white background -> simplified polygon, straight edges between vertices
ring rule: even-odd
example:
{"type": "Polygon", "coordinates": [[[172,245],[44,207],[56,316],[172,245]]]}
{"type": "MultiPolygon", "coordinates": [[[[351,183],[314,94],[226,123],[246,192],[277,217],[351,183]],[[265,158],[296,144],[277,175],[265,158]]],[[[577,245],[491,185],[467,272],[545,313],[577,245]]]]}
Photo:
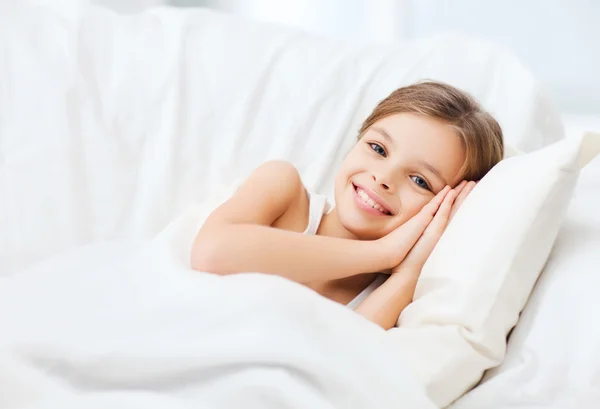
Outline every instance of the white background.
{"type": "Polygon", "coordinates": [[[202,6],[216,8],[254,19],[279,23],[338,38],[361,42],[416,38],[447,32],[456,32],[490,40],[505,46],[518,56],[533,73],[542,79],[556,99],[567,119],[576,121],[579,127],[593,127],[600,131],[600,0],[496,0],[492,1],[470,0],[240,0],[96,0],[95,3],[101,3],[123,12],[134,12],[159,3],[178,6],[202,6]]]}

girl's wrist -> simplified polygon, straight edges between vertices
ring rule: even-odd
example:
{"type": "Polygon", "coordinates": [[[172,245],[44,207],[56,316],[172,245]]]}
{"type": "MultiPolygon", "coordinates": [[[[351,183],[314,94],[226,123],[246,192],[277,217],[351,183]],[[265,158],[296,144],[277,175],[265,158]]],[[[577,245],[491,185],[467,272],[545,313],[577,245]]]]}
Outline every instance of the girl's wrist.
{"type": "Polygon", "coordinates": [[[420,273],[414,270],[403,270],[392,273],[386,281],[387,284],[392,288],[402,289],[406,290],[410,289],[411,293],[410,297],[411,301],[413,296],[412,294],[416,288],[420,273]]]}
{"type": "Polygon", "coordinates": [[[385,242],[380,239],[376,240],[364,241],[367,253],[372,255],[371,257],[374,262],[373,271],[381,271],[390,270],[397,266],[395,254],[389,249],[385,242]]]}
{"type": "Polygon", "coordinates": [[[412,280],[417,281],[421,273],[421,269],[414,268],[410,267],[404,267],[400,265],[393,269],[392,272],[391,277],[395,277],[400,278],[401,276],[404,280],[408,279],[412,280]]]}

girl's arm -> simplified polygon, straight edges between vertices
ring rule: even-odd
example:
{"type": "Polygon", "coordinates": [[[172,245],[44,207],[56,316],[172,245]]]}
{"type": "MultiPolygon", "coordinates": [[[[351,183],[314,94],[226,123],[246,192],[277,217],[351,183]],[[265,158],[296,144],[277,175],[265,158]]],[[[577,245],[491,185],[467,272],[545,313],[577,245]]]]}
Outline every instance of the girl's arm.
{"type": "Polygon", "coordinates": [[[318,236],[311,236],[269,227],[306,193],[297,170],[289,163],[274,160],[259,167],[233,196],[210,215],[198,233],[192,248],[192,267],[198,270],[221,274],[253,271],[279,275],[301,283],[337,279],[363,273],[378,271],[391,268],[388,264],[389,257],[384,252],[384,248],[375,241],[364,241],[318,236]]]}
{"type": "Polygon", "coordinates": [[[387,330],[394,327],[401,313],[412,300],[420,271],[405,271],[394,273],[380,286],[376,289],[354,309],[358,313],[387,330]]]}

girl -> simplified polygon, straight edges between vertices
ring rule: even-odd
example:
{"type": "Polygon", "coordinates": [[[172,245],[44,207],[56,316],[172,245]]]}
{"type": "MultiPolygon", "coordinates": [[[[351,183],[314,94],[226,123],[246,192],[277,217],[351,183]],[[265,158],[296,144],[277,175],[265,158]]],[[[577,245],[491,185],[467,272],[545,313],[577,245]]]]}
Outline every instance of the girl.
{"type": "Polygon", "coordinates": [[[503,138],[500,126],[471,96],[449,85],[437,82],[423,82],[398,89],[379,103],[360,129],[358,142],[344,160],[335,179],[335,207],[329,211],[325,198],[306,190],[296,169],[289,162],[270,161],[258,167],[233,196],[210,215],[196,236],[191,255],[193,268],[218,274],[254,271],[279,275],[306,285],[326,297],[346,305],[386,329],[393,327],[402,311],[410,302],[422,267],[442,234],[449,220],[475,185],[503,156],[503,138]]]}

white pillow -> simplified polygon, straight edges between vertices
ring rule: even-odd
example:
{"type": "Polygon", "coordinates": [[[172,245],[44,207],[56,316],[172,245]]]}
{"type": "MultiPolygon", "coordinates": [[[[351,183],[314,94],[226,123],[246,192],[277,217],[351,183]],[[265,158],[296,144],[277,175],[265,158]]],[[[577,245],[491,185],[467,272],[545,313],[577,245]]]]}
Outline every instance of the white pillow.
{"type": "Polygon", "coordinates": [[[569,408],[578,409],[597,408],[600,401],[600,391],[598,379],[600,372],[600,326],[596,325],[600,299],[597,295],[600,284],[599,264],[600,260],[600,215],[597,208],[600,201],[600,156],[581,171],[568,212],[558,235],[550,257],[520,317],[517,327],[511,332],[504,361],[500,366],[486,372],[480,384],[452,405],[452,409],[477,409],[490,407],[489,402],[494,402],[494,407],[523,407],[535,403],[540,407],[569,408]]]}
{"type": "Polygon", "coordinates": [[[485,370],[500,363],[505,355],[507,335],[516,322],[547,259],[566,211],[581,168],[599,152],[600,135],[588,134],[577,140],[565,140],[535,152],[506,159],[492,169],[475,188],[456,215],[424,267],[412,302],[399,317],[398,326],[390,332],[427,387],[430,396],[439,406],[446,406],[478,382],[485,370]]]}

